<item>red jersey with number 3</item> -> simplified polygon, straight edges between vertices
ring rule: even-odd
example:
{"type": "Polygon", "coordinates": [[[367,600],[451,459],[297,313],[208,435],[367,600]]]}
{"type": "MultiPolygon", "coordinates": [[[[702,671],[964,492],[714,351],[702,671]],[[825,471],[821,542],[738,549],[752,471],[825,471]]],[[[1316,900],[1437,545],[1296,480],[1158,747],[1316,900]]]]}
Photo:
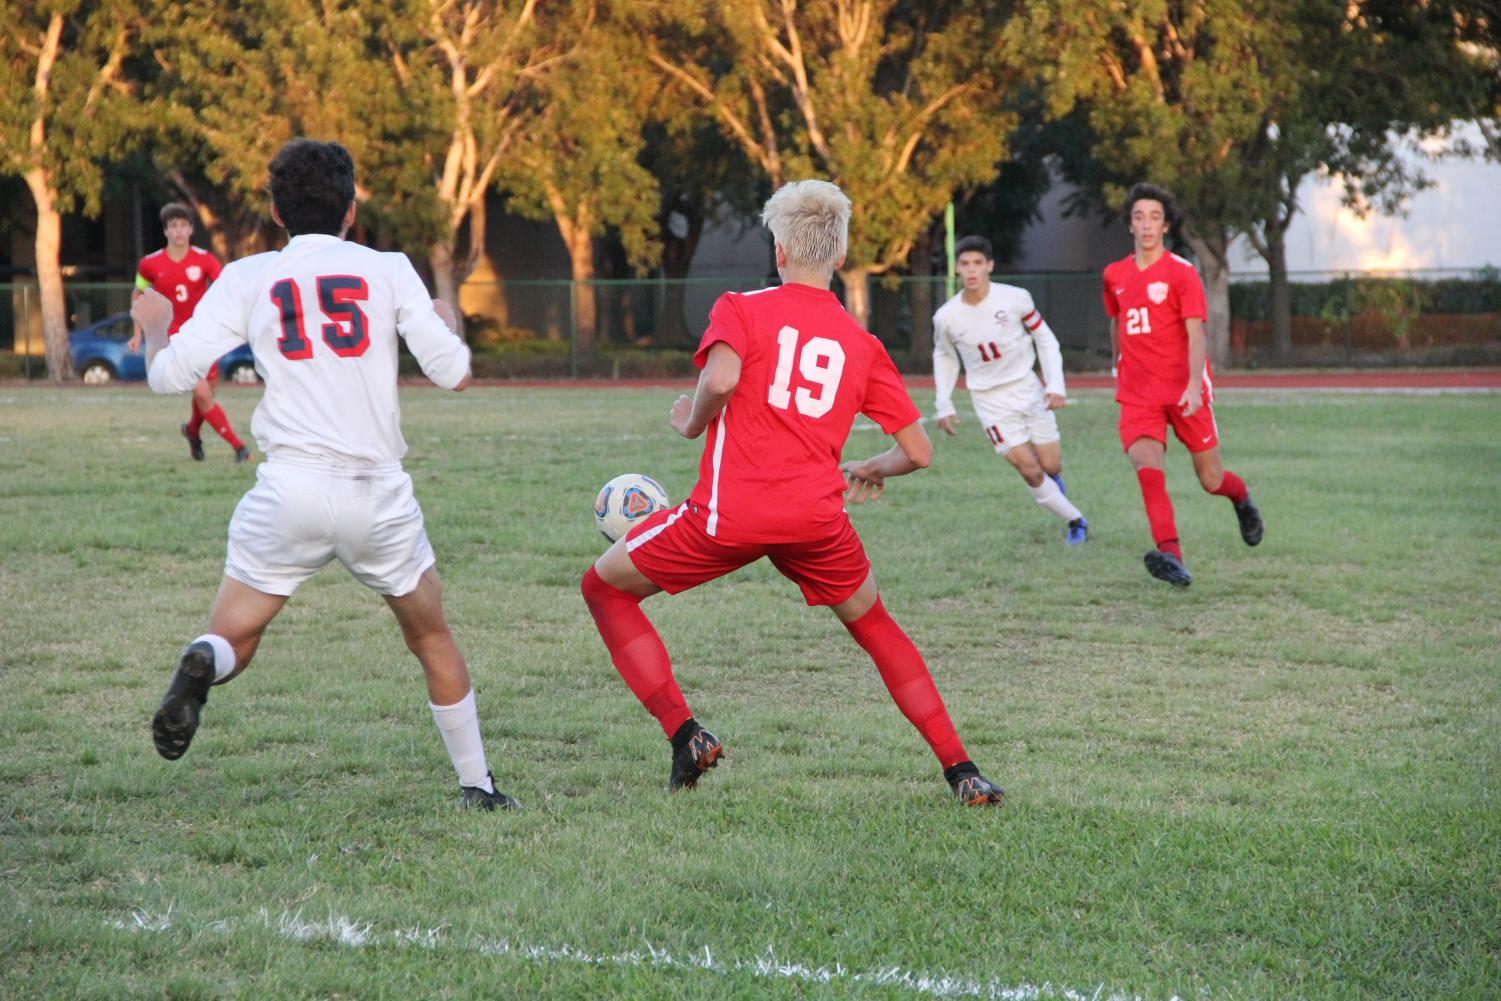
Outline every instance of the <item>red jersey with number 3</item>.
{"type": "Polygon", "coordinates": [[[920,419],[918,413],[882,343],[855,323],[831,291],[796,283],[749,293],[725,293],[716,302],[694,361],[702,369],[713,345],[723,342],[735,351],[742,363],[741,378],[727,405],[709,424],[698,482],[688,499],[705,511],[707,534],[728,542],[794,542],[823,538],[843,519],[845,479],[839,468],[841,451],[857,414],[862,412],[890,434],[920,419]]]}
{"type": "Polygon", "coordinates": [[[195,246],[190,248],[180,261],[174,261],[164,249],[143,257],[138,265],[136,284],[138,289],[152,288],[170,300],[173,308],[173,316],[168,332],[171,336],[190,318],[211,281],[217,279],[221,272],[221,265],[211,253],[195,246]]]}
{"type": "MultiPolygon", "coordinates": [[[[1106,314],[1117,321],[1117,401],[1124,403],[1171,406],[1179,401],[1188,383],[1188,355],[1187,318],[1207,319],[1204,289],[1196,269],[1189,261],[1168,252],[1146,269],[1138,269],[1133,254],[1104,268],[1103,302],[1106,314]]],[[[1209,365],[1206,359],[1203,386],[1206,401],[1212,398],[1209,365]]]]}

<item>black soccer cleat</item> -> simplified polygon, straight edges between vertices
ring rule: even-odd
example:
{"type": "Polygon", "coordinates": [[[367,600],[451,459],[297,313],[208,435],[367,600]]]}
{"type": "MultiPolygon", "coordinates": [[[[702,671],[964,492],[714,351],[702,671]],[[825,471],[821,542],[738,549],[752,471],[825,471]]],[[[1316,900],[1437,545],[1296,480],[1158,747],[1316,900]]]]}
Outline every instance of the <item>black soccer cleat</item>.
{"type": "Polygon", "coordinates": [[[251,453],[247,446],[241,445],[235,451],[234,460],[236,464],[243,464],[249,462],[251,458],[251,453]]]}
{"type": "Polygon", "coordinates": [[[214,652],[208,642],[191,643],[183,652],[175,673],[152,721],[153,738],[157,752],[166,760],[176,760],[186,752],[199,724],[201,711],[215,677],[214,652]]]}
{"type": "Polygon", "coordinates": [[[671,791],[695,788],[699,777],[710,768],[716,767],[724,752],[724,747],[717,737],[691,719],[673,737],[672,763],[667,789],[671,791]]]}
{"type": "Polygon", "coordinates": [[[1001,805],[1004,801],[1004,791],[998,786],[983,777],[972,762],[965,761],[946,769],[944,775],[956,796],[964,806],[1001,805]]]}
{"type": "Polygon", "coordinates": [[[179,428],[181,433],[188,443],[191,458],[195,461],[204,461],[205,455],[201,437],[192,434],[187,423],[182,423],[179,428]]]}
{"type": "Polygon", "coordinates": [[[1248,493],[1244,502],[1233,506],[1238,519],[1241,536],[1246,545],[1254,547],[1262,541],[1264,530],[1264,524],[1260,511],[1248,493]]]}
{"type": "MultiPolygon", "coordinates": [[[[461,799],[459,804],[461,809],[479,809],[487,811],[503,810],[503,811],[519,809],[521,805],[518,801],[496,789],[492,792],[479,787],[461,786],[461,799]]],[[[492,773],[487,773],[491,786],[495,787],[492,773]]]]}
{"type": "Polygon", "coordinates": [[[1169,553],[1157,549],[1144,554],[1144,563],[1147,570],[1152,576],[1180,588],[1187,588],[1192,582],[1192,576],[1181,560],[1169,553]]]}

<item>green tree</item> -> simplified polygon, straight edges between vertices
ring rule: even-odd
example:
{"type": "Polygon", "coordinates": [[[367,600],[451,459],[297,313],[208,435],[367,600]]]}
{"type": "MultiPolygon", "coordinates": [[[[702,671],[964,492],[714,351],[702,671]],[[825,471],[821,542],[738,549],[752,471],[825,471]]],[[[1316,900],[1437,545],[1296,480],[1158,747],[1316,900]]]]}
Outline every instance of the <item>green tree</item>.
{"type": "Polygon", "coordinates": [[[1282,18],[1284,4],[1271,0],[1146,0],[1128,5],[1106,0],[1037,0],[1011,29],[1033,46],[1049,103],[1056,114],[1077,113],[1092,137],[1087,168],[1073,167],[1071,177],[1090,177],[1098,201],[1115,208],[1132,180],[1150,180],[1175,191],[1185,215],[1178,232],[1192,248],[1204,273],[1209,310],[1207,335],[1210,358],[1223,362],[1229,345],[1229,245],[1246,219],[1266,216],[1260,205],[1269,197],[1246,154],[1298,90],[1291,57],[1302,41],[1282,18]]]}
{"type": "Polygon", "coordinates": [[[587,0],[570,0],[553,30],[568,34],[575,42],[559,69],[540,83],[539,109],[518,132],[510,162],[499,183],[509,194],[509,208],[528,218],[553,220],[567,249],[574,286],[574,338],[580,355],[592,354],[597,327],[595,276],[595,239],[611,230],[619,237],[629,262],[640,271],[656,263],[661,248],[656,241],[658,194],[656,179],[641,165],[643,124],[652,82],[644,64],[629,50],[634,43],[607,9],[587,0]]]}
{"type": "Polygon", "coordinates": [[[656,67],[706,110],[775,188],[786,181],[817,176],[838,183],[854,204],[848,258],[840,273],[847,308],[862,325],[868,322],[868,279],[906,263],[915,240],[956,191],[993,179],[1017,116],[1001,98],[1018,74],[996,24],[979,5],[959,2],[900,2],[896,0],[835,0],[831,3],[801,4],[796,0],[728,0],[714,5],[668,0],[652,39],[650,57],[656,67]],[[702,56],[707,47],[719,53],[712,61],[702,56]]]}
{"type": "Polygon", "coordinates": [[[7,97],[0,115],[0,161],[6,174],[23,179],[36,211],[35,260],[40,294],[48,378],[58,382],[73,376],[68,350],[66,305],[60,260],[62,214],[78,205],[91,214],[98,212],[107,161],[127,153],[139,121],[139,109],[125,66],[139,29],[140,11],[128,0],[51,0],[47,2],[0,0],[0,83],[7,97]]]}

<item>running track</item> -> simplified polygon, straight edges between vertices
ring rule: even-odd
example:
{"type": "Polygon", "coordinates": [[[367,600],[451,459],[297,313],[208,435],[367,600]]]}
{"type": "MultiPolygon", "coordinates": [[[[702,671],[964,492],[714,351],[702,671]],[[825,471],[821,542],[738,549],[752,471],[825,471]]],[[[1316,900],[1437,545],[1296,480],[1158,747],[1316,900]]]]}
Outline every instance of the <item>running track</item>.
{"type": "MultiPolygon", "coordinates": [[[[1466,369],[1346,370],[1270,372],[1239,372],[1219,373],[1214,376],[1215,389],[1347,390],[1351,389],[1388,390],[1418,389],[1459,390],[1501,390],[1501,368],[1474,368],[1466,369]]],[[[561,380],[475,380],[480,385],[591,389],[673,387],[691,390],[693,379],[625,380],[588,379],[575,381],[561,380]]],[[[1105,373],[1085,373],[1068,376],[1069,388],[1092,389],[1114,388],[1114,379],[1105,373]]],[[[932,376],[909,376],[904,381],[913,389],[932,388],[932,376]]],[[[426,380],[410,380],[418,384],[426,380]]]]}

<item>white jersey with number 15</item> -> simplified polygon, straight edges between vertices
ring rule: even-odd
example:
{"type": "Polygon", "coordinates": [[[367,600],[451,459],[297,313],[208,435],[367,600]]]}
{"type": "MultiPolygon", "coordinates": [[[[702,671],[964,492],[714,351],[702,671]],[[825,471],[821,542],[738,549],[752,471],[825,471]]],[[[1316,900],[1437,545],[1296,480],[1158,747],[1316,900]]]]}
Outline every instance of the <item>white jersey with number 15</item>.
{"type": "Polygon", "coordinates": [[[148,377],[156,392],[186,392],[222,354],[247,341],[267,387],[252,420],[252,432],[266,458],[336,465],[388,466],[399,462],[407,447],[401,434],[397,385],[398,335],[404,339],[427,377],[442,388],[454,388],[469,371],[470,351],[435,312],[426,288],[403,253],[382,253],[328,234],[295,236],[282,251],[260,254],[229,264],[201,300],[193,316],[153,360],[148,377]]]}

